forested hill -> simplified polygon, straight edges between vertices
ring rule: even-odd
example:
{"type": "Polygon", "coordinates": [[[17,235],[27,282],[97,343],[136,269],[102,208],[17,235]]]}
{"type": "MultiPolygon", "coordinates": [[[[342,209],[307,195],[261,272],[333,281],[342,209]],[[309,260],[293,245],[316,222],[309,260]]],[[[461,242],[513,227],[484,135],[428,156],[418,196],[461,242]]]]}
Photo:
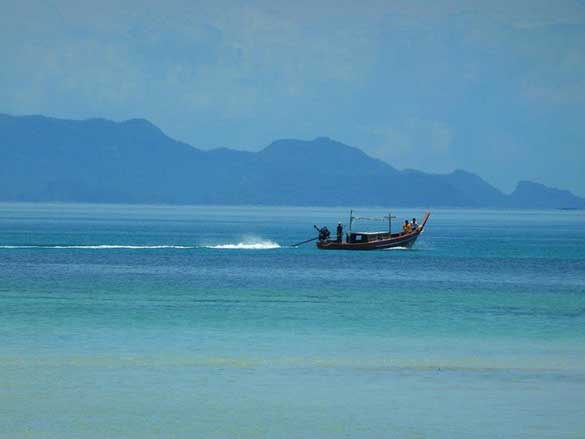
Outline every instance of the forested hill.
{"type": "Polygon", "coordinates": [[[503,194],[476,175],[459,170],[447,175],[435,175],[412,170],[399,171],[386,163],[368,156],[360,150],[324,137],[308,141],[291,139],[275,141],[261,151],[253,153],[222,148],[210,151],[203,151],[170,138],[147,120],[137,119],[118,123],[103,119],[95,119],[80,121],[55,119],[41,116],[20,116],[0,115],[0,201],[52,201],[75,202],[186,204],[242,204],[447,207],[584,208],[585,200],[568,192],[529,182],[521,182],[511,195],[503,194]]]}

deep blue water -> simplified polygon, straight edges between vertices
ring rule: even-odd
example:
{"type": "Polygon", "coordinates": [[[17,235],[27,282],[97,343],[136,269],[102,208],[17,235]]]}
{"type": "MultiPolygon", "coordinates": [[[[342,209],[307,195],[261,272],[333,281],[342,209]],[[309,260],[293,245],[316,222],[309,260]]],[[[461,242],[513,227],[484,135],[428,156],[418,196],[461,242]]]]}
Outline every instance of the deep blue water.
{"type": "MultiPolygon", "coordinates": [[[[0,204],[0,438],[388,438],[585,438],[585,211],[434,210],[426,228],[413,249],[372,252],[327,252],[317,250],[312,243],[295,249],[289,245],[313,236],[313,224],[334,226],[338,220],[348,222],[346,209],[242,207],[174,207],[0,204]]],[[[394,209],[398,221],[425,212],[394,209]]],[[[359,209],[359,214],[373,216],[387,213],[376,209],[359,209]]],[[[383,228],[385,223],[365,223],[364,228],[383,228]]]]}

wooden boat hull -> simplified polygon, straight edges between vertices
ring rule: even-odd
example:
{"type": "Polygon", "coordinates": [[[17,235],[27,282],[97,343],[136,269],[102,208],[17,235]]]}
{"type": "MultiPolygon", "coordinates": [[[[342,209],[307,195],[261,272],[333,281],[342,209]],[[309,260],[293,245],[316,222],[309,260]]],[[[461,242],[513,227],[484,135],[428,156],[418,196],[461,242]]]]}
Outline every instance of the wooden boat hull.
{"type": "Polygon", "coordinates": [[[420,233],[420,231],[415,232],[401,236],[383,240],[379,240],[365,243],[349,243],[333,241],[325,241],[317,242],[317,248],[325,250],[380,250],[399,247],[410,248],[414,244],[420,233]]]}
{"type": "Polygon", "coordinates": [[[355,243],[341,242],[334,240],[329,240],[316,242],[317,248],[324,250],[381,250],[399,247],[410,248],[416,241],[418,237],[423,231],[430,214],[428,212],[424,218],[423,223],[415,230],[406,234],[386,234],[381,239],[377,239],[361,243],[355,243]]]}

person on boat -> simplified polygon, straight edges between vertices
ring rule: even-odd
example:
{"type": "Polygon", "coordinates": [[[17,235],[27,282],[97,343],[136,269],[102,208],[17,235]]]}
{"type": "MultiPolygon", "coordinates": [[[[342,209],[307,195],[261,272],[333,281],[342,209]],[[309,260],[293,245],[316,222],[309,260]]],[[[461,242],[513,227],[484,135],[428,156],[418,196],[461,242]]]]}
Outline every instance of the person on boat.
{"type": "Polygon", "coordinates": [[[406,234],[411,232],[412,230],[410,223],[409,224],[408,220],[405,220],[404,222],[403,229],[403,233],[406,234]]]}
{"type": "Polygon", "coordinates": [[[342,242],[343,230],[343,225],[339,222],[337,226],[336,233],[337,242],[342,242]]]}
{"type": "Polygon", "coordinates": [[[327,226],[325,226],[319,230],[319,240],[321,241],[325,241],[329,238],[330,234],[329,230],[328,230],[327,226]]]}
{"type": "Polygon", "coordinates": [[[411,228],[413,231],[417,230],[418,226],[417,221],[416,223],[416,218],[412,218],[411,228]]]}

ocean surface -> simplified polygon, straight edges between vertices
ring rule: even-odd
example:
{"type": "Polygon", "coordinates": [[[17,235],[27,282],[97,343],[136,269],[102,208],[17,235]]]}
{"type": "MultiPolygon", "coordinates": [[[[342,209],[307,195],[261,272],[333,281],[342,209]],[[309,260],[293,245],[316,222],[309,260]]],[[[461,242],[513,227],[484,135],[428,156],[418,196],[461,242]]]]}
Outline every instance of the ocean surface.
{"type": "MultiPolygon", "coordinates": [[[[0,439],[137,438],[269,439],[318,438],[585,438],[585,211],[435,210],[414,248],[372,252],[329,252],[316,250],[313,242],[294,249],[291,244],[314,236],[313,224],[335,227],[338,220],[347,223],[347,209],[248,207],[190,207],[0,204],[0,439]]],[[[397,224],[405,218],[423,218],[423,209],[393,210],[397,224]]],[[[386,215],[382,209],[358,209],[360,216],[386,215]]],[[[385,227],[384,222],[356,224],[373,230],[385,227]]]]}

